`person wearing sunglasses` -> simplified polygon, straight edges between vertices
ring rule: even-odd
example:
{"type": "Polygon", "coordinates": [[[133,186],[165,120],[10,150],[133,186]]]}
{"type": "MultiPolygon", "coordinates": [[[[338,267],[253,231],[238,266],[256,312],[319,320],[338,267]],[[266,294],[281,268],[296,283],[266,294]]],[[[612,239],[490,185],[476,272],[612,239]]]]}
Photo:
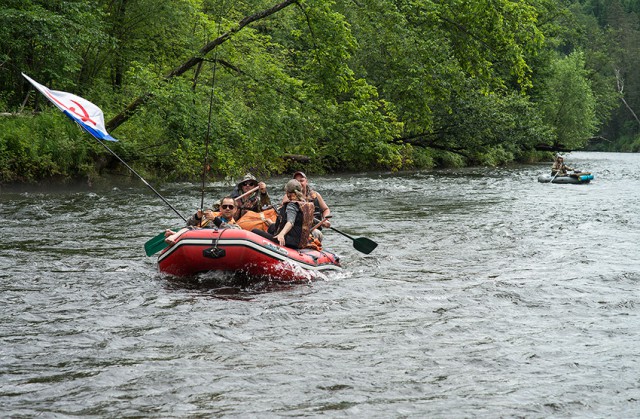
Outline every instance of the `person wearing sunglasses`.
{"type": "Polygon", "coordinates": [[[203,211],[199,210],[187,220],[187,227],[175,232],[169,229],[165,230],[165,242],[173,245],[176,241],[178,237],[188,230],[195,228],[211,228],[224,229],[228,228],[237,229],[241,229],[233,217],[236,207],[235,200],[230,196],[225,196],[220,202],[218,213],[209,208],[203,211]]]}
{"type": "Polygon", "coordinates": [[[236,223],[234,218],[234,214],[236,210],[236,203],[234,199],[230,196],[226,196],[220,201],[219,211],[213,220],[214,225],[219,228],[240,228],[236,223]]]}
{"type": "Polygon", "coordinates": [[[295,249],[306,248],[310,241],[310,232],[313,222],[313,204],[306,201],[302,192],[301,184],[296,180],[292,178],[285,186],[285,193],[288,199],[283,205],[278,212],[278,218],[273,226],[273,234],[259,229],[252,230],[252,232],[268,239],[283,246],[295,249]]]}
{"type": "Polygon", "coordinates": [[[252,174],[247,173],[230,195],[236,200],[236,211],[234,215],[235,219],[238,220],[249,211],[253,211],[258,213],[271,206],[271,201],[268,193],[266,184],[263,182],[258,182],[252,174]],[[258,191],[241,198],[237,198],[257,187],[259,187],[258,191]]]}

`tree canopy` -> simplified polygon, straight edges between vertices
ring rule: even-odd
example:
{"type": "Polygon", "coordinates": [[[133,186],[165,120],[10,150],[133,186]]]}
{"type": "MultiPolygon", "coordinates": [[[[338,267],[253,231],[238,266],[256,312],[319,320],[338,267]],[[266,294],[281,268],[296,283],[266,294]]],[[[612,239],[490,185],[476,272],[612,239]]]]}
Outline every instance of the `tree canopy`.
{"type": "Polygon", "coordinates": [[[248,170],[263,176],[300,168],[315,172],[412,169],[446,165],[499,164],[545,158],[538,149],[602,147],[635,150],[640,147],[640,81],[638,73],[638,1],[481,0],[409,1],[375,0],[262,0],[231,2],[218,0],[4,0],[0,14],[0,182],[31,181],[53,176],[68,177],[91,176],[118,167],[103,150],[66,120],[20,76],[22,71],[49,88],[75,93],[102,107],[110,134],[119,139],[113,150],[147,174],[169,179],[197,180],[205,161],[211,177],[236,176],[248,170]]]}

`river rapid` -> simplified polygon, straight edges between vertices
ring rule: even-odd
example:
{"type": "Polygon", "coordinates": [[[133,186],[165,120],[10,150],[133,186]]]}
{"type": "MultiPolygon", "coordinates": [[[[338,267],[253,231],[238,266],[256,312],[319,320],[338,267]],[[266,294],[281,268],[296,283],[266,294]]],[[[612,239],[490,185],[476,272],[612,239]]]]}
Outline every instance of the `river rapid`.
{"type": "MultiPolygon", "coordinates": [[[[552,164],[414,172],[323,176],[309,179],[333,209],[333,226],[353,236],[370,238],[380,244],[369,256],[355,250],[350,239],[325,229],[325,247],[341,255],[345,270],[310,283],[287,286],[263,283],[244,289],[233,288],[210,274],[185,283],[158,273],[154,257],[145,257],[143,243],[168,227],[180,227],[184,222],[137,179],[104,185],[0,191],[0,215],[3,237],[0,247],[0,412],[9,417],[365,417],[369,418],[530,417],[637,417],[640,411],[639,372],[640,304],[640,154],[569,153],[566,163],[596,175],[589,185],[540,184],[536,178],[552,164]]],[[[199,184],[167,184],[157,189],[186,217],[201,203],[199,184]]],[[[207,184],[207,204],[229,192],[229,184],[207,184]]],[[[279,197],[286,178],[267,179],[271,195],[279,197]]]]}

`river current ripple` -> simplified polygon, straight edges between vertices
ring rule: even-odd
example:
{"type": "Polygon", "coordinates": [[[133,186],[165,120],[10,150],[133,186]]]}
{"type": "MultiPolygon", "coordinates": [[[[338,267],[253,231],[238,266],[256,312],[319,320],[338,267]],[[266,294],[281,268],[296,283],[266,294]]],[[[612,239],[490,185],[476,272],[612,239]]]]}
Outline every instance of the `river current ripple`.
{"type": "MultiPolygon", "coordinates": [[[[640,267],[640,154],[589,153],[570,153],[568,163],[596,174],[590,185],[542,185],[535,180],[551,164],[510,167],[326,176],[310,179],[333,209],[333,226],[356,237],[369,237],[380,245],[370,256],[355,251],[350,240],[332,231],[325,231],[325,246],[341,255],[345,271],[311,283],[285,287],[264,285],[239,291],[209,285],[206,276],[190,284],[159,275],[154,258],[144,256],[143,243],[168,227],[179,227],[183,222],[139,181],[75,187],[0,191],[0,219],[3,235],[0,252],[0,410],[10,417],[378,417],[637,417],[640,407],[639,351],[640,267]]],[[[199,185],[182,183],[160,186],[160,192],[186,216],[200,204],[199,185]]],[[[207,201],[225,194],[230,186],[220,183],[208,185],[207,201]]],[[[271,194],[279,197],[286,178],[268,179],[271,194]]]]}

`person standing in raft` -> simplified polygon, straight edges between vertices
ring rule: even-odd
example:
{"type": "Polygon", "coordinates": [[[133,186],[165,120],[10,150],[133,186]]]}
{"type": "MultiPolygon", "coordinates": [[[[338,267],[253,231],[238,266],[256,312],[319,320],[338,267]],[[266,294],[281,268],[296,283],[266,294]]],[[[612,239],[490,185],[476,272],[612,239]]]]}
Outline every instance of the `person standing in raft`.
{"type": "Polygon", "coordinates": [[[260,212],[271,205],[270,198],[267,191],[267,185],[263,182],[258,182],[252,174],[247,173],[242,180],[232,192],[230,196],[236,200],[236,209],[234,217],[237,221],[248,211],[260,212]],[[240,196],[248,192],[256,187],[259,187],[259,193],[254,193],[239,199],[240,196]]]}
{"type": "Polygon", "coordinates": [[[556,157],[551,170],[551,175],[554,176],[566,176],[568,171],[575,171],[575,169],[567,166],[564,163],[564,157],[558,154],[556,157]]]}
{"type": "Polygon", "coordinates": [[[296,180],[292,178],[285,186],[285,194],[288,199],[280,208],[277,220],[274,226],[274,235],[259,229],[252,230],[252,232],[268,239],[283,246],[295,249],[305,248],[310,240],[310,232],[313,222],[313,211],[314,207],[312,203],[306,201],[302,192],[302,185],[296,180]]]}

